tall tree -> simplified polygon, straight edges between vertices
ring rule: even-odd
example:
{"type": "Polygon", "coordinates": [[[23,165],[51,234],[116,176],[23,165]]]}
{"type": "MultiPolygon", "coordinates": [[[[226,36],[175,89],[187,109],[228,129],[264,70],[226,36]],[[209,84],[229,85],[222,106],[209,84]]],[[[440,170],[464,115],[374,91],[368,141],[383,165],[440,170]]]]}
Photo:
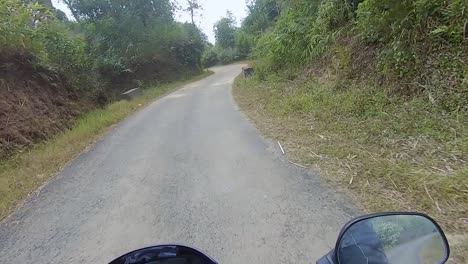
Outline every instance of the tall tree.
{"type": "Polygon", "coordinates": [[[227,48],[234,48],[235,46],[235,36],[237,28],[236,25],[236,21],[232,13],[233,12],[227,11],[226,17],[220,19],[214,26],[214,28],[216,43],[219,47],[226,49],[227,48]]]}
{"type": "Polygon", "coordinates": [[[195,25],[195,21],[194,18],[197,14],[198,11],[203,9],[201,5],[198,2],[198,0],[187,0],[188,7],[185,9],[184,10],[190,13],[192,25],[195,25]]]}
{"type": "Polygon", "coordinates": [[[269,28],[274,26],[276,21],[279,17],[281,13],[282,7],[282,1],[278,0],[252,0],[247,3],[248,13],[247,17],[243,20],[242,26],[243,30],[250,34],[260,34],[264,32],[269,28]]]}
{"type": "Polygon", "coordinates": [[[107,17],[111,17],[117,19],[121,19],[125,17],[133,16],[133,20],[138,18],[145,25],[153,18],[164,18],[167,20],[172,20],[173,16],[174,6],[170,0],[134,0],[130,1],[126,0],[62,0],[69,8],[77,22],[83,19],[94,20],[98,20],[107,17]]]}

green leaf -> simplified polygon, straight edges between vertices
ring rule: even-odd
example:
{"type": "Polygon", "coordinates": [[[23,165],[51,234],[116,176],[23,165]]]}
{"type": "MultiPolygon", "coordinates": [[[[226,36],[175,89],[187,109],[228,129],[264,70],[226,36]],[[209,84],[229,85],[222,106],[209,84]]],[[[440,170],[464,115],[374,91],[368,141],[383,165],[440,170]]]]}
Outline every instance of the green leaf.
{"type": "Polygon", "coordinates": [[[449,27],[444,25],[445,26],[441,26],[430,32],[431,35],[438,35],[448,33],[449,29],[449,27]]]}

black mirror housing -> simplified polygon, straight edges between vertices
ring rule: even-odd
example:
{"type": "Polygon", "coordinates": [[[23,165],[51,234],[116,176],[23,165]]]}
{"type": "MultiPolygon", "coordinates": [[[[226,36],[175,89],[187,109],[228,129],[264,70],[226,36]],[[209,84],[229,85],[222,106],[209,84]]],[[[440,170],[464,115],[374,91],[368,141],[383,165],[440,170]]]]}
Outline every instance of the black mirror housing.
{"type": "Polygon", "coordinates": [[[328,253],[317,261],[316,264],[337,264],[335,250],[333,249],[328,253]]]}
{"type": "Polygon", "coordinates": [[[410,263],[444,263],[448,260],[450,251],[448,242],[440,226],[431,218],[425,214],[409,212],[391,212],[367,215],[353,219],[344,226],[340,233],[334,250],[323,258],[324,263],[348,264],[361,263],[377,264],[410,263]]]}

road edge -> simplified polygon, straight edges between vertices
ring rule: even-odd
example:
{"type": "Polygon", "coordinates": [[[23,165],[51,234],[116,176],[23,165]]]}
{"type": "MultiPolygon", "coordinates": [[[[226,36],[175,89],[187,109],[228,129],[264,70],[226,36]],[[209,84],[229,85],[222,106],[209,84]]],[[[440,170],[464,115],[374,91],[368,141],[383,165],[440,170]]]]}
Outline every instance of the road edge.
{"type": "Polygon", "coordinates": [[[154,102],[158,101],[184,87],[212,76],[215,72],[208,70],[187,80],[172,82],[162,86],[149,88],[145,91],[144,95],[132,101],[117,101],[101,109],[94,110],[77,119],[72,129],[65,131],[61,134],[34,147],[28,151],[17,155],[13,158],[0,162],[0,168],[4,170],[0,174],[0,183],[3,179],[8,186],[0,190],[0,223],[5,223],[9,219],[30,200],[39,196],[43,188],[56,180],[62,171],[81,156],[87,153],[120,124],[154,102]],[[9,186],[17,184],[25,187],[13,193],[12,197],[7,195],[11,192],[9,186]],[[93,127],[88,127],[89,131],[82,131],[86,122],[100,122],[93,127]],[[9,184],[9,180],[15,180],[19,178],[20,183],[9,184]],[[119,112],[115,117],[112,112],[116,107],[119,112]],[[78,144],[73,147],[69,145],[74,142],[78,144]]]}

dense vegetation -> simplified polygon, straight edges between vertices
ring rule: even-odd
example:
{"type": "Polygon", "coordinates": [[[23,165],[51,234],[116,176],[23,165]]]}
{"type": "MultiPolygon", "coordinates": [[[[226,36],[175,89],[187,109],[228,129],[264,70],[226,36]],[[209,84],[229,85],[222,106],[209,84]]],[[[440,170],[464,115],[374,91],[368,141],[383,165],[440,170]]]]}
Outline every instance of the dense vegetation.
{"type": "MultiPolygon", "coordinates": [[[[427,212],[436,217],[449,231],[466,230],[466,218],[468,203],[468,46],[467,38],[468,6],[467,0],[315,0],[311,1],[253,0],[248,5],[249,12],[239,31],[244,32],[251,41],[256,77],[251,79],[238,80],[235,95],[241,105],[265,133],[281,141],[298,162],[308,165],[319,165],[324,177],[341,184],[352,192],[368,211],[387,210],[417,210],[427,212]]],[[[464,263],[456,246],[455,255],[460,263],[464,263]]],[[[452,239],[454,246],[457,239],[452,239]]]]}
{"type": "Polygon", "coordinates": [[[164,81],[201,71],[200,59],[207,43],[205,35],[193,24],[175,22],[174,17],[175,5],[169,0],[112,1],[100,0],[85,1],[77,0],[68,0],[64,1],[70,8],[76,21],[64,22],[64,17],[38,3],[23,2],[18,0],[5,0],[0,3],[0,51],[3,57],[20,53],[32,54],[36,59],[36,63],[63,73],[74,83],[76,88],[100,96],[112,96],[125,89],[139,87],[143,82],[164,81]]]}
{"type": "Polygon", "coordinates": [[[0,219],[8,215],[20,201],[43,184],[68,161],[74,158],[111,126],[165,93],[172,91],[184,82],[175,82],[207,76],[211,72],[202,71],[201,56],[207,44],[206,36],[195,26],[195,19],[200,6],[196,0],[183,1],[186,7],[176,7],[171,0],[64,0],[75,17],[70,22],[62,12],[54,9],[50,0],[1,0],[0,5],[0,219]],[[123,91],[138,87],[143,89],[141,96],[131,101],[116,100],[123,91]],[[192,19],[192,23],[181,23],[174,20],[175,8],[188,12],[192,19]]]}
{"type": "Polygon", "coordinates": [[[0,131],[0,159],[8,157],[20,150],[52,137],[71,127],[78,116],[96,107],[102,107],[118,98],[119,94],[133,88],[145,88],[175,80],[183,79],[202,72],[201,57],[208,44],[206,37],[195,24],[194,17],[200,6],[196,0],[183,2],[187,7],[178,7],[170,0],[109,1],[105,0],[65,0],[75,19],[70,22],[62,12],[54,9],[50,0],[33,1],[29,0],[0,0],[0,123],[5,124],[0,131]],[[187,12],[192,16],[193,23],[182,23],[174,21],[174,13],[177,9],[187,12]]]}
{"type": "Polygon", "coordinates": [[[216,42],[214,46],[212,46],[205,51],[202,56],[202,64],[206,66],[211,66],[218,63],[222,64],[226,64],[234,61],[248,58],[250,55],[253,43],[252,37],[237,26],[236,20],[231,12],[229,10],[226,15],[226,16],[217,21],[213,28],[215,34],[216,42]]]}
{"type": "Polygon", "coordinates": [[[397,80],[402,93],[411,94],[424,92],[430,95],[436,105],[450,111],[462,108],[466,111],[467,94],[467,47],[464,34],[465,26],[468,16],[466,9],[468,5],[465,0],[408,0],[404,1],[340,0],[294,1],[261,0],[255,1],[249,6],[250,12],[243,25],[243,30],[257,36],[262,33],[261,37],[256,39],[255,55],[263,60],[265,67],[275,70],[281,68],[294,67],[308,65],[320,56],[331,55],[339,57],[342,68],[352,64],[350,50],[346,50],[347,45],[335,45],[348,41],[359,42],[357,48],[371,47],[377,49],[375,70],[376,78],[391,82],[397,80]]]}

